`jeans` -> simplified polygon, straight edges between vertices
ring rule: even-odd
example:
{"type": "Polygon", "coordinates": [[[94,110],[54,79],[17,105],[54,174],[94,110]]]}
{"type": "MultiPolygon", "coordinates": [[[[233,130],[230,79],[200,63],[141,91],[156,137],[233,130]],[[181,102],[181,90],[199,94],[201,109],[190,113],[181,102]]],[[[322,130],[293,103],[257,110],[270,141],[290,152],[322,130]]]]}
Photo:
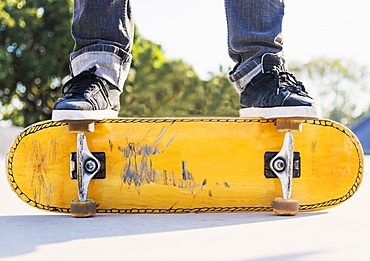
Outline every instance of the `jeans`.
{"type": "MultiPolygon", "coordinates": [[[[74,50],[70,57],[71,61],[71,74],[76,75],[87,69],[98,63],[101,69],[95,71],[97,75],[104,78],[122,90],[130,68],[133,39],[134,23],[129,0],[75,0],[72,24],[72,35],[75,41],[74,50]]],[[[236,66],[229,74],[229,79],[238,92],[242,92],[249,81],[262,70],[261,60],[264,53],[275,53],[283,57],[282,48],[283,41],[281,33],[284,10],[284,0],[225,0],[225,8],[227,23],[229,56],[236,62],[236,66]]]]}

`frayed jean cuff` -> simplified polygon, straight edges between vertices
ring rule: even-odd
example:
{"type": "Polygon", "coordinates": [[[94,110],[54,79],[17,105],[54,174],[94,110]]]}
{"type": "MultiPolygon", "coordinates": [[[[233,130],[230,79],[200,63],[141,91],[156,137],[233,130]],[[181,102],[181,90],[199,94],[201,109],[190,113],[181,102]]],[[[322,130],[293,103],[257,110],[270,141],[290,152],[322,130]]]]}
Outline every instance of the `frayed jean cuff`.
{"type": "Polygon", "coordinates": [[[95,65],[98,64],[100,68],[95,72],[96,75],[103,78],[119,88],[121,92],[123,89],[124,83],[127,78],[129,72],[131,61],[131,54],[125,53],[122,57],[112,52],[96,51],[88,51],[78,55],[71,55],[71,63],[70,63],[72,75],[78,75],[83,71],[88,70],[95,65]]]}
{"type": "Polygon", "coordinates": [[[229,74],[229,79],[232,85],[239,94],[243,92],[245,89],[248,83],[257,75],[261,72],[262,72],[262,64],[254,61],[253,61],[248,64],[244,66],[238,66],[241,67],[236,70],[231,71],[229,74]]]}

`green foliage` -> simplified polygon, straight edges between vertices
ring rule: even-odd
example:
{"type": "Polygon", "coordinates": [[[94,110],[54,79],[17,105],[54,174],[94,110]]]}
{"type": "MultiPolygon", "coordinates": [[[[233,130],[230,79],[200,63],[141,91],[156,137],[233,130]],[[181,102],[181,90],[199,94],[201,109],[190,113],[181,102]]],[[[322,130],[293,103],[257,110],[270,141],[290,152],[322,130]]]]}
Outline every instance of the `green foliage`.
{"type": "Polygon", "coordinates": [[[11,120],[14,125],[28,125],[37,121],[50,118],[51,109],[56,98],[60,91],[62,78],[68,75],[68,57],[74,45],[70,35],[71,6],[73,1],[43,0],[28,1],[24,0],[1,0],[2,9],[0,19],[0,99],[2,107],[1,112],[4,120],[11,120]]]}

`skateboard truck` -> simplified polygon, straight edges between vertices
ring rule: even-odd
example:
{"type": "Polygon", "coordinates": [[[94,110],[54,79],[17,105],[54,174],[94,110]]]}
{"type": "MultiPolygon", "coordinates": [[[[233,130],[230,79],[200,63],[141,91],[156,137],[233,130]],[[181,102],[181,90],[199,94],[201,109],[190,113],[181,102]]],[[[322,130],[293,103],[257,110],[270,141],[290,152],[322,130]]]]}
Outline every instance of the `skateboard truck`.
{"type": "Polygon", "coordinates": [[[100,162],[89,150],[87,145],[86,136],[85,132],[94,132],[94,122],[76,122],[78,123],[69,122],[69,131],[77,134],[77,139],[76,164],[75,168],[77,173],[78,193],[78,199],[71,201],[70,208],[71,215],[74,217],[91,217],[95,215],[96,211],[96,202],[92,199],[87,198],[88,193],[88,189],[91,179],[98,173],[101,168],[100,162]]]}
{"type": "Polygon", "coordinates": [[[299,210],[299,204],[298,200],[291,198],[292,189],[292,185],[294,165],[294,143],[293,132],[301,131],[301,120],[283,119],[277,119],[276,123],[276,127],[277,131],[285,133],[284,139],[282,147],[280,151],[276,156],[271,159],[270,164],[270,168],[273,172],[279,179],[281,184],[282,190],[282,198],[275,198],[272,204],[274,212],[279,215],[296,215],[299,210]]]}

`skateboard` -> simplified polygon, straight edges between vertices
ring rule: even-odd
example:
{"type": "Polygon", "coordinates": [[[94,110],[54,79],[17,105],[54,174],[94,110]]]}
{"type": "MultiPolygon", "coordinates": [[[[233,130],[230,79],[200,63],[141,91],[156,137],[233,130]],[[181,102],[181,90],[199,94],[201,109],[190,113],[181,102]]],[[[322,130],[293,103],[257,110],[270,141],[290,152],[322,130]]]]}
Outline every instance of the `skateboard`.
{"type": "Polygon", "coordinates": [[[206,212],[273,211],[280,215],[294,215],[301,211],[321,210],[337,206],[349,199],[359,188],[363,175],[363,152],[359,141],[351,131],[341,124],[325,119],[308,120],[296,119],[214,118],[118,118],[91,122],[70,123],[47,121],[28,126],[14,141],[6,157],[7,177],[11,187],[20,198],[33,207],[52,212],[70,213],[75,217],[88,217],[100,213],[183,213],[206,212]]]}

